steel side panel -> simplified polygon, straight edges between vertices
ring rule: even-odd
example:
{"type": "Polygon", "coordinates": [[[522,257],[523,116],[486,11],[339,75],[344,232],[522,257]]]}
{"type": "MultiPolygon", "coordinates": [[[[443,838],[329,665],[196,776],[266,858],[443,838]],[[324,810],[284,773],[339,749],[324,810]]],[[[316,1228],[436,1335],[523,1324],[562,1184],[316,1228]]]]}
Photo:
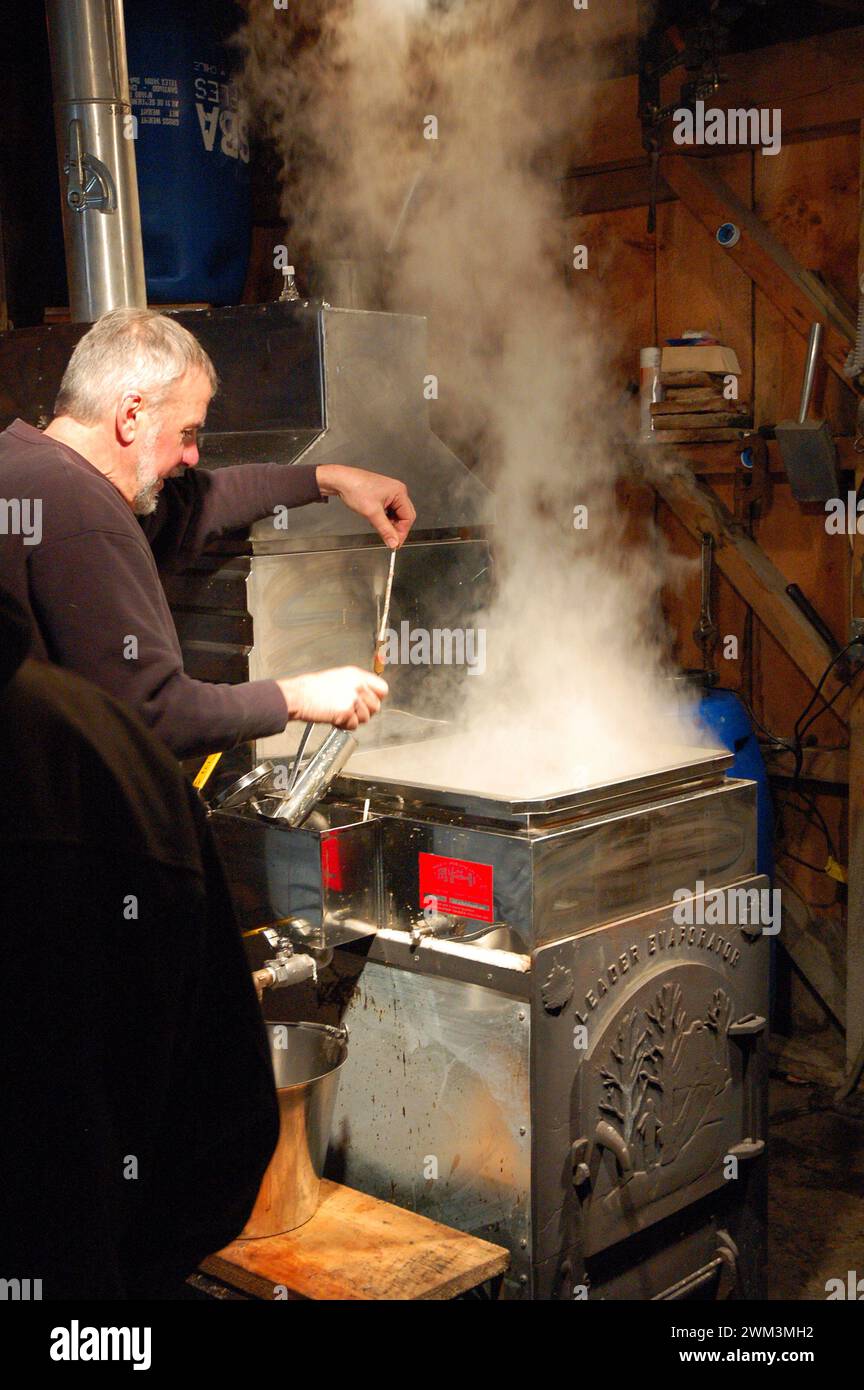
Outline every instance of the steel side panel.
{"type": "Polygon", "coordinates": [[[328,1173],[354,1187],[461,1230],[488,1237],[512,1250],[511,1277],[517,1288],[520,1270],[528,1271],[530,1247],[530,1117],[529,1072],[530,1014],[526,1004],[485,987],[439,977],[415,977],[405,970],[367,961],[344,1019],[349,1028],[350,1042],[333,1123],[328,1173]]]}
{"type": "Polygon", "coordinates": [[[756,871],[755,783],[731,780],[714,787],[570,825],[544,834],[525,834],[511,829],[440,823],[409,815],[382,817],[382,856],[384,925],[408,931],[423,920],[417,857],[422,852],[477,863],[492,869],[494,918],[518,932],[524,950],[653,908],[671,900],[673,890],[702,881],[711,889],[756,871]]]}
{"type": "Polygon", "coordinates": [[[755,805],[756,783],[728,780],[715,787],[608,815],[589,824],[539,838],[533,849],[533,942],[539,945],[668,903],[676,889],[702,881],[710,889],[756,872],[755,805]]]}

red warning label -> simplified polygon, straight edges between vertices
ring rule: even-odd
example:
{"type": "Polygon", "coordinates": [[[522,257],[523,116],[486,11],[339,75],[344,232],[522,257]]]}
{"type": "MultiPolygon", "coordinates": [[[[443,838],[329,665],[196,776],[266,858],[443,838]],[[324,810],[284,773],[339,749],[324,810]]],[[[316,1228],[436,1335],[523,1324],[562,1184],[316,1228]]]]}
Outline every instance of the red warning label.
{"type": "Polygon", "coordinates": [[[344,885],[339,843],[337,836],[324,836],[321,841],[321,866],[323,883],[324,887],[339,892],[343,891],[344,885]]]}
{"type": "Polygon", "coordinates": [[[420,905],[450,915],[493,922],[493,866],[479,863],[421,852],[419,856],[419,877],[420,905]]]}

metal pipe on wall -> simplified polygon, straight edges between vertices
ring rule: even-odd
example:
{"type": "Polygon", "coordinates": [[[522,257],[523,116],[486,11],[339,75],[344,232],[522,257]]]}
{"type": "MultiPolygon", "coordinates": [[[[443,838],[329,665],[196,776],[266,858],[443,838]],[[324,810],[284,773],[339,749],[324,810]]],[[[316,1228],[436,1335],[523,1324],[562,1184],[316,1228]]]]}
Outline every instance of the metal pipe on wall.
{"type": "Polygon", "coordinates": [[[146,289],[135,156],[135,122],[130,103],[122,0],[46,0],[63,210],[63,217],[71,317],[75,322],[91,322],[110,309],[126,306],[146,307],[146,289]]]}

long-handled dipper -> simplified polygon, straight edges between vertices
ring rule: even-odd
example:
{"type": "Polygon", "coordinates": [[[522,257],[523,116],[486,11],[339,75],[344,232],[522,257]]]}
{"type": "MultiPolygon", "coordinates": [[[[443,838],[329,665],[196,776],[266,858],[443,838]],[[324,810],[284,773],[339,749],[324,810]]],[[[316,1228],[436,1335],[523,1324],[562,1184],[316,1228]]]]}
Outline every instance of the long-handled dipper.
{"type": "MultiPolygon", "coordinates": [[[[333,728],[325,740],[300,773],[300,761],[312,727],[310,723],[305,730],[295,759],[288,791],[275,816],[294,826],[300,825],[324,793],[332,780],[347,760],[356,745],[354,735],[343,729],[333,728]]],[[[392,550],[385,591],[384,602],[375,645],[374,664],[375,673],[381,675],[385,666],[382,650],[385,645],[395,565],[396,551],[392,550]]]]}
{"type": "Polygon", "coordinates": [[[395,566],[396,555],[397,551],[393,549],[390,555],[390,561],[385,591],[383,607],[376,640],[373,667],[374,673],[379,676],[383,673],[386,663],[383,657],[382,650],[386,642],[395,566]]]}

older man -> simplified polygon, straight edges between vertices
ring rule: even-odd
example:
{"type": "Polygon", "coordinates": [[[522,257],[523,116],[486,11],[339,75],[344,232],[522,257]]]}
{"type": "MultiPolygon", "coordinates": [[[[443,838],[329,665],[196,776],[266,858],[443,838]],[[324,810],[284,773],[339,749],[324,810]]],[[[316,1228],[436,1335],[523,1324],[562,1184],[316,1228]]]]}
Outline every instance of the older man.
{"type": "Polygon", "coordinates": [[[152,310],[123,309],[105,315],[79,340],[62,380],[54,418],[43,433],[18,419],[0,435],[0,498],[17,502],[30,524],[0,535],[0,581],[25,609],[34,631],[33,654],[78,672],[133,707],[178,756],[221,750],[281,731],[290,720],[316,721],[353,729],[376,714],[388,688],[378,676],[354,667],[236,685],[197,682],[184,673],[178,637],[157,571],[190,564],[213,535],[248,525],[279,507],[293,507],[337,496],[372,524],[391,548],[404,542],[416,515],[402,482],[341,465],[249,465],[199,472],[197,438],[217,383],[212,363],[194,336],[175,321],[152,310]]]}

